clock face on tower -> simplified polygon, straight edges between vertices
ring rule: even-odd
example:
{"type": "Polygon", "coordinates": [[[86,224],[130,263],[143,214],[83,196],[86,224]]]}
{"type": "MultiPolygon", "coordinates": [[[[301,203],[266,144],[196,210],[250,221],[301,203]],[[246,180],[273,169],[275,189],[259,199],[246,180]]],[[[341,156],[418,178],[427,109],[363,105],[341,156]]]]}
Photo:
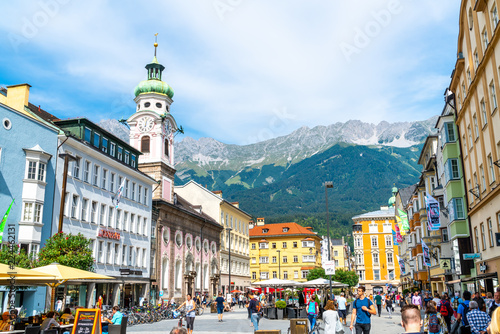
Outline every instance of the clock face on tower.
{"type": "Polygon", "coordinates": [[[140,132],[146,132],[150,131],[153,127],[154,126],[154,122],[152,118],[150,117],[144,117],[138,120],[137,126],[140,132]]]}
{"type": "Polygon", "coordinates": [[[172,126],[169,120],[167,119],[165,122],[164,127],[165,132],[167,135],[171,135],[170,134],[172,130],[172,126]]]}

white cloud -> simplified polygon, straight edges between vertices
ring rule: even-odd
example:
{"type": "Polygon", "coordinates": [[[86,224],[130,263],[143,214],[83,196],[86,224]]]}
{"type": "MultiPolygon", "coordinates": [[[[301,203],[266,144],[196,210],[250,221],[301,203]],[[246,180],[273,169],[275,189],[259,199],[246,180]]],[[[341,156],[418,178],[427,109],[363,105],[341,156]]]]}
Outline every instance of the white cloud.
{"type": "MultiPolygon", "coordinates": [[[[175,90],[173,114],[186,129],[230,143],[246,143],[260,131],[282,136],[303,125],[311,126],[355,119],[372,122],[415,119],[414,109],[422,110],[421,119],[439,113],[442,107],[441,93],[445,88],[453,63],[429,61],[433,53],[455,55],[458,30],[458,5],[455,1],[359,0],[339,3],[319,1],[190,1],[157,1],[142,3],[88,1],[84,3],[73,1],[60,5],[54,15],[26,43],[6,49],[10,63],[16,63],[18,58],[30,64],[31,72],[21,72],[5,81],[25,82],[23,75],[44,86],[50,84],[51,99],[67,102],[74,98],[81,100],[73,103],[80,114],[88,104],[90,115],[121,118],[130,104],[133,113],[132,90],[145,76],[144,64],[151,61],[153,34],[159,32],[158,58],[167,68],[163,77],[175,90]],[[370,32],[369,42],[347,61],[340,48],[341,43],[354,44],[358,31],[370,32]],[[289,117],[276,125],[276,109],[286,110],[289,117]],[[213,6],[222,3],[228,6],[218,10],[213,6]],[[77,90],[81,95],[68,95],[77,90]]],[[[6,14],[0,25],[5,36],[22,36],[24,26],[43,10],[42,5],[28,7],[23,1],[4,4],[6,14]]],[[[63,102],[53,102],[58,110],[63,102]]],[[[59,0],[44,0],[45,4],[59,0]]]]}

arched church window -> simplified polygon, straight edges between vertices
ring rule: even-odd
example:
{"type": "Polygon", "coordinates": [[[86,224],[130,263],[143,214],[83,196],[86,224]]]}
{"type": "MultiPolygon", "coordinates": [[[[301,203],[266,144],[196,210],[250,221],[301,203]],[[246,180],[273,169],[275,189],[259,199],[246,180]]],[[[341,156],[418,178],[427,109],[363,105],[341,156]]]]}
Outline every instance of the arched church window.
{"type": "Polygon", "coordinates": [[[141,152],[145,153],[149,153],[150,151],[150,137],[148,136],[143,136],[141,139],[141,152]]]}
{"type": "Polygon", "coordinates": [[[162,104],[158,102],[157,104],[156,102],[156,107],[158,108],[162,108],[162,104]]]}
{"type": "Polygon", "coordinates": [[[144,105],[145,109],[146,108],[150,107],[150,102],[146,102],[144,105]]]}
{"type": "Polygon", "coordinates": [[[164,143],[164,154],[165,156],[169,156],[169,142],[167,138],[165,138],[164,143]]]}

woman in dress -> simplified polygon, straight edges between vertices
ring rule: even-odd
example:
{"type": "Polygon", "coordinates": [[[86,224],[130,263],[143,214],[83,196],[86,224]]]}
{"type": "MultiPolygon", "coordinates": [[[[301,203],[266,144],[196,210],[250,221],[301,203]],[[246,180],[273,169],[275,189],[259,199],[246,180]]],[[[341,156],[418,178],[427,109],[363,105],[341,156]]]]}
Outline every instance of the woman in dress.
{"type": "Polygon", "coordinates": [[[335,334],[337,331],[337,324],[340,323],[339,320],[339,316],[337,310],[333,301],[332,300],[328,300],[326,306],[325,305],[325,310],[322,315],[325,326],[324,333],[327,334],[335,334]]]}

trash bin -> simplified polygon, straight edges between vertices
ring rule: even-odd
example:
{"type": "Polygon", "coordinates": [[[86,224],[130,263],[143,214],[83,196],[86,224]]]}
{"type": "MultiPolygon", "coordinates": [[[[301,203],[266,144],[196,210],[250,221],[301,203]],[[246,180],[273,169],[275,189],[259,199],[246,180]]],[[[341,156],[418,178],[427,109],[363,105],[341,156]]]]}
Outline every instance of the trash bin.
{"type": "Polygon", "coordinates": [[[290,319],[290,334],[308,334],[308,319],[306,318],[301,318],[297,319],[290,319]]]}

